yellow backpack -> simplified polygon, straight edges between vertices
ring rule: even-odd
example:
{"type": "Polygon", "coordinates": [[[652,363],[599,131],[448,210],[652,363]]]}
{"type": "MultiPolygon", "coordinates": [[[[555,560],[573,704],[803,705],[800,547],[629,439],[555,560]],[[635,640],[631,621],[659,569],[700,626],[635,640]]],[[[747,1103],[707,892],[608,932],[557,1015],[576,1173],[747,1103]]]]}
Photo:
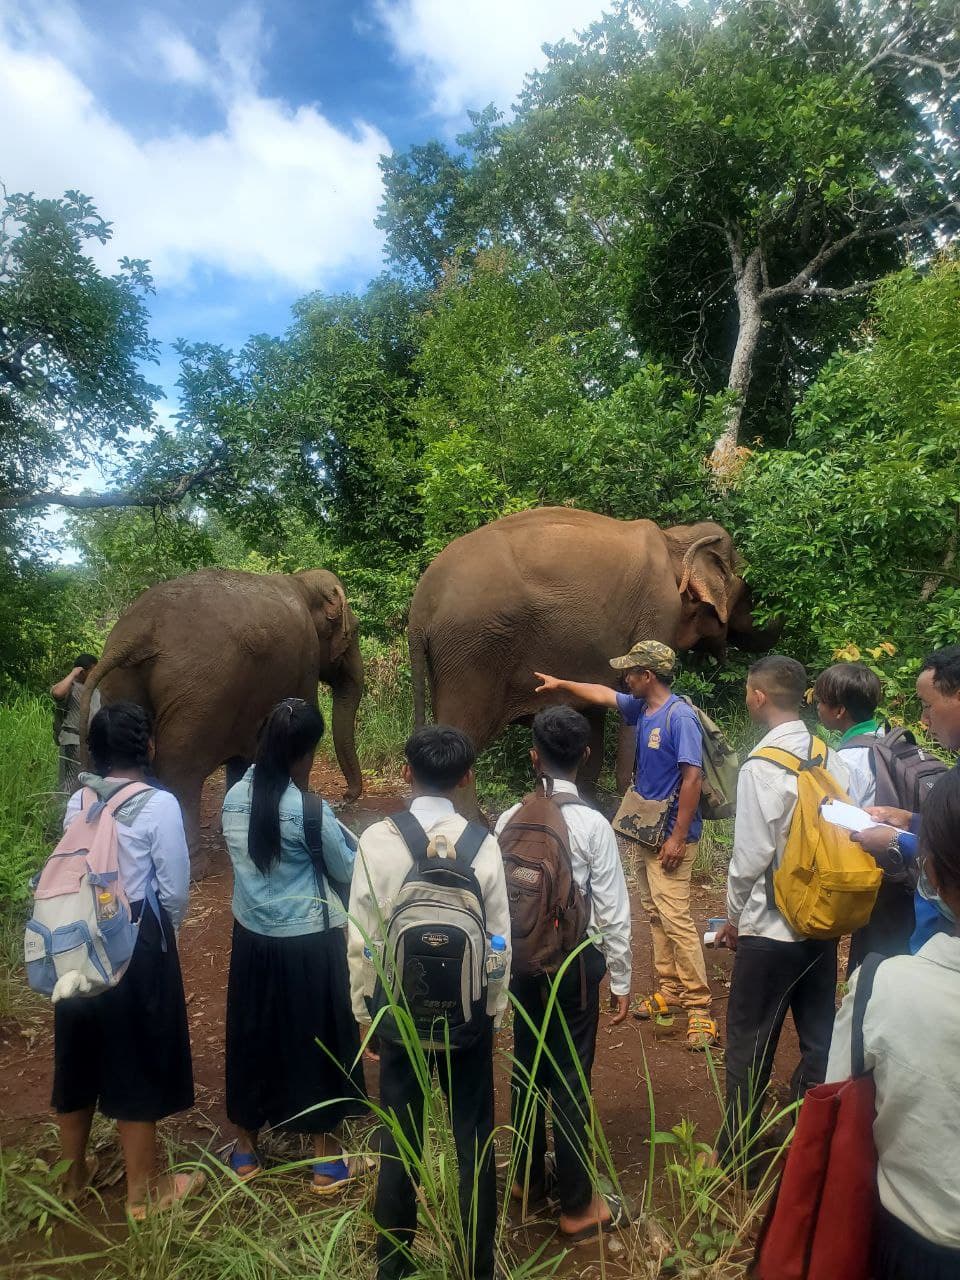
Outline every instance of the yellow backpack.
{"type": "Polygon", "coordinates": [[[753,757],[769,760],[797,777],[798,799],[779,867],[766,871],[767,906],[778,909],[792,930],[806,937],[825,939],[849,934],[865,925],[871,916],[883,874],[873,857],[852,841],[846,831],[820,817],[820,806],[829,799],[850,799],[826,768],[827,748],[822,740],[812,737],[808,758],[804,759],[777,747],[763,747],[752,753],[753,757]]]}

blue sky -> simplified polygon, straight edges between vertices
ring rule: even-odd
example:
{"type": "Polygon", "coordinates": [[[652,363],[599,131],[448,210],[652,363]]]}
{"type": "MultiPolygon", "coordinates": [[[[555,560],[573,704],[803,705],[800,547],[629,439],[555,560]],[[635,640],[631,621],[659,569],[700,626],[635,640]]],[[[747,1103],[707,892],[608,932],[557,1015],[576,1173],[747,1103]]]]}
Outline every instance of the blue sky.
{"type": "Polygon", "coordinates": [[[334,291],[360,289],[381,267],[382,243],[373,223],[380,197],[379,154],[436,136],[451,137],[466,124],[466,111],[493,101],[506,110],[522,85],[523,73],[543,61],[539,46],[583,28],[600,15],[604,0],[282,0],[238,5],[221,0],[161,0],[149,5],[120,0],[38,0],[32,7],[0,0],[0,95],[6,122],[0,134],[0,177],[9,189],[53,195],[74,187],[93,197],[115,228],[114,240],[97,257],[108,267],[122,254],[150,258],[158,287],[151,304],[153,334],[165,344],[162,366],[151,375],[173,394],[177,363],[168,345],[179,337],[238,345],[252,332],[282,332],[293,300],[311,289],[334,291]]]}

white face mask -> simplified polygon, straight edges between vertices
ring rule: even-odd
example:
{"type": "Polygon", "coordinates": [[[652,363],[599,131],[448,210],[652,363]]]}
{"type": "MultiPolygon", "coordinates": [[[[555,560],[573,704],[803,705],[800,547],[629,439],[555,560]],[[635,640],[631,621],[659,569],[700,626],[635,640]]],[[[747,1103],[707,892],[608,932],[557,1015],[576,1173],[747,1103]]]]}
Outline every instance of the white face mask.
{"type": "Polygon", "coordinates": [[[956,926],[958,922],[956,914],[948,904],[943,901],[939,894],[933,887],[927,874],[925,857],[920,864],[917,891],[922,898],[936,907],[937,911],[949,922],[956,926]]]}

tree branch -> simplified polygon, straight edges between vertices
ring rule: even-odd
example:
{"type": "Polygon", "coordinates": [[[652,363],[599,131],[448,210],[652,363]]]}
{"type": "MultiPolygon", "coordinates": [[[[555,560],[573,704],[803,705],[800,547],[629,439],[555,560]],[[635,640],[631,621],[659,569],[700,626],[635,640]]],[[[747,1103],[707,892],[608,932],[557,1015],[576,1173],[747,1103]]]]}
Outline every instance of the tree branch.
{"type": "MultiPolygon", "coordinates": [[[[818,294],[822,297],[853,296],[845,290],[833,290],[811,284],[813,277],[852,244],[904,235],[923,226],[935,218],[950,211],[954,207],[952,202],[933,213],[919,216],[901,223],[872,229],[859,227],[834,242],[826,241],[810,261],[790,280],[781,285],[763,289],[760,298],[761,306],[779,302],[789,297],[818,294]]],[[[862,292],[870,286],[870,282],[861,282],[849,288],[855,292],[862,292]]]]}
{"type": "Polygon", "coordinates": [[[158,509],[176,505],[192,491],[222,469],[223,460],[215,460],[204,467],[183,475],[167,490],[152,494],[133,490],[102,493],[71,494],[61,491],[42,491],[22,494],[12,493],[0,494],[0,510],[23,511],[55,506],[66,508],[86,510],[133,507],[158,509]]]}
{"type": "Polygon", "coordinates": [[[32,349],[40,344],[42,340],[39,336],[31,336],[18,343],[8,355],[0,356],[0,376],[6,377],[9,381],[19,388],[23,387],[25,383],[25,357],[32,349]]]}

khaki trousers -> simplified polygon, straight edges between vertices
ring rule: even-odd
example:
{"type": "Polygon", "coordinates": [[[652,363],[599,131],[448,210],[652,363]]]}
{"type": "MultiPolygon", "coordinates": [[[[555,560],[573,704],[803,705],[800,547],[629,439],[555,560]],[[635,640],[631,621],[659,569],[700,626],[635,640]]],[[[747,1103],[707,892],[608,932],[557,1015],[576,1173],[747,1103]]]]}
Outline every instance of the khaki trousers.
{"type": "Polygon", "coordinates": [[[691,915],[690,902],[691,875],[698,848],[698,842],[687,843],[685,857],[677,869],[669,873],[664,871],[657,854],[649,853],[641,847],[618,836],[622,857],[635,864],[641,905],[648,917],[652,936],[654,966],[659,990],[669,1004],[679,1005],[689,1011],[710,1010],[711,996],[700,935],[691,915]]]}

